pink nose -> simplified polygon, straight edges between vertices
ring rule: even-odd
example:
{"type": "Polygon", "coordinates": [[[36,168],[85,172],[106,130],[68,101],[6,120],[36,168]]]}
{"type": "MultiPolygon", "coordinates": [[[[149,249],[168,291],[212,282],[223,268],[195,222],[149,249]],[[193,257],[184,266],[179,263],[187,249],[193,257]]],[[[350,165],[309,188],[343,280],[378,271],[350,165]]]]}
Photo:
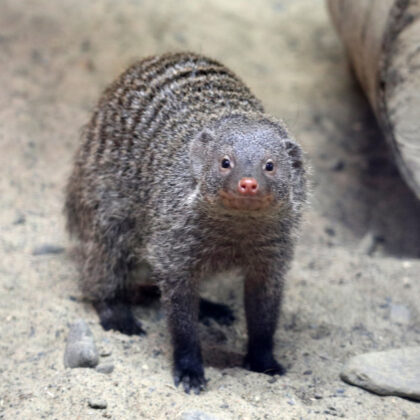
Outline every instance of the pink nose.
{"type": "Polygon", "coordinates": [[[258,189],[258,182],[253,178],[243,178],[239,181],[238,186],[238,190],[240,194],[245,195],[254,195],[257,193],[258,189]]]}

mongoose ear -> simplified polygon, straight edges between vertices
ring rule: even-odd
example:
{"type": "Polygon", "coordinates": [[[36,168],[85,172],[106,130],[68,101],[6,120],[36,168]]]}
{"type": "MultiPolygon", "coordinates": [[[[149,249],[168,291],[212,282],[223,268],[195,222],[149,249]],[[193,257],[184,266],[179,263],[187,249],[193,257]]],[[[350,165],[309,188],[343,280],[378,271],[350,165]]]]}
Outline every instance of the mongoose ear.
{"type": "Polygon", "coordinates": [[[306,178],[305,169],[302,150],[299,145],[292,140],[288,138],[285,142],[285,148],[288,155],[290,159],[292,171],[291,172],[291,200],[293,208],[297,211],[299,211],[300,207],[306,200],[306,178]]]}
{"type": "Polygon", "coordinates": [[[285,148],[287,153],[291,160],[291,165],[295,172],[300,173],[303,169],[303,156],[302,151],[299,145],[292,140],[289,139],[285,141],[285,148]]]}
{"type": "Polygon", "coordinates": [[[193,172],[196,176],[202,171],[206,156],[209,151],[209,143],[214,139],[214,135],[209,129],[204,129],[193,139],[190,145],[190,156],[193,172]]]}

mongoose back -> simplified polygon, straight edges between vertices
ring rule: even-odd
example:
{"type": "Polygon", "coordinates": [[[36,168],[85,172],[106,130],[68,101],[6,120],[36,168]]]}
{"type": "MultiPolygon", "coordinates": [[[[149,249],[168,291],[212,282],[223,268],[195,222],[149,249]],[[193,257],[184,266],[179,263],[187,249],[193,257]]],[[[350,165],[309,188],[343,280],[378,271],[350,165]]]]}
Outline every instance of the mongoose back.
{"type": "Polygon", "coordinates": [[[182,383],[185,391],[200,392],[206,384],[198,334],[199,310],[210,312],[221,322],[230,323],[234,317],[227,306],[199,300],[198,285],[203,278],[222,270],[240,268],[244,277],[244,296],[249,345],[244,363],[250,370],[279,375],[285,371],[273,356],[273,339],[280,307],[284,275],[292,258],[295,234],[305,196],[305,171],[300,147],[292,138],[282,122],[265,114],[260,102],[235,74],[217,61],[192,53],[176,53],[146,58],[130,67],[103,94],[84,133],[66,191],[66,212],[68,229],[77,239],[82,292],[95,304],[103,327],[131,334],[143,334],[140,322],[134,318],[129,306],[121,304],[131,293],[129,275],[138,264],[146,262],[150,268],[150,277],[159,287],[165,305],[173,347],[175,384],[182,383]]]}

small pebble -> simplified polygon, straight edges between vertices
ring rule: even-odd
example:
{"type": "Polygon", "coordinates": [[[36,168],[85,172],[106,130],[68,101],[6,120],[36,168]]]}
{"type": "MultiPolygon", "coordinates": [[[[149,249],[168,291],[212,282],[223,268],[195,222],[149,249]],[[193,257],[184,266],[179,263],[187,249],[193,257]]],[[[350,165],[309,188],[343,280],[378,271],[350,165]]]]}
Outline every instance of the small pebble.
{"type": "Polygon", "coordinates": [[[107,403],[105,400],[99,399],[95,399],[91,398],[88,402],[89,407],[93,408],[94,409],[106,409],[107,407],[107,403]]]}
{"type": "Polygon", "coordinates": [[[20,225],[25,223],[26,221],[26,219],[24,215],[22,214],[18,214],[14,220],[13,223],[13,225],[20,225]]]}
{"type": "Polygon", "coordinates": [[[64,252],[64,247],[59,246],[52,244],[43,244],[38,246],[36,246],[33,250],[31,255],[38,256],[50,254],[59,254],[64,252]]]}
{"type": "Polygon", "coordinates": [[[194,411],[183,412],[180,417],[180,420],[219,420],[217,417],[213,416],[201,411],[196,410],[194,411]]]}
{"type": "Polygon", "coordinates": [[[324,338],[330,336],[331,332],[329,329],[330,328],[326,325],[319,325],[321,326],[314,325],[313,327],[314,329],[315,330],[310,333],[311,338],[316,339],[314,340],[319,340],[324,338]]]}
{"type": "Polygon", "coordinates": [[[155,358],[162,354],[162,351],[160,350],[155,350],[157,349],[153,350],[152,355],[154,358],[155,358]]]}
{"type": "Polygon", "coordinates": [[[114,365],[111,363],[104,363],[106,364],[102,364],[96,367],[96,371],[104,374],[108,374],[112,373],[114,369],[114,365]]]}
{"type": "Polygon", "coordinates": [[[82,367],[95,367],[99,361],[99,357],[91,330],[83,319],[79,319],[70,326],[64,357],[64,365],[71,368],[82,367]]]}
{"type": "Polygon", "coordinates": [[[411,261],[406,261],[408,260],[404,261],[403,262],[402,264],[403,268],[409,269],[407,268],[411,268],[412,264],[411,261]]]}
{"type": "Polygon", "coordinates": [[[332,227],[326,227],[325,229],[325,233],[330,236],[335,236],[336,232],[335,231],[332,227]]]}
{"type": "Polygon", "coordinates": [[[99,353],[101,357],[108,357],[112,355],[112,350],[106,348],[102,348],[99,353]]]}

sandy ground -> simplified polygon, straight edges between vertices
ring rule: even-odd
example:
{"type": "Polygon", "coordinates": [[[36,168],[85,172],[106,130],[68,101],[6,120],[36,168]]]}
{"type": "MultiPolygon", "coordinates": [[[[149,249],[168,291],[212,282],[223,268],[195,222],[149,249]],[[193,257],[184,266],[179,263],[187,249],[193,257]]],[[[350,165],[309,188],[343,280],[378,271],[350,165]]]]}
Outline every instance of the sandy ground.
{"type": "Polygon", "coordinates": [[[303,419],[340,417],[352,419],[420,419],[420,404],[396,397],[380,397],[340,382],[339,372],[348,357],[362,352],[420,344],[420,206],[398,175],[366,103],[347,65],[345,54],[331,26],[321,0],[267,0],[259,2],[233,1],[94,1],[0,0],[0,296],[0,419],[77,419],[94,418],[133,419],[175,419],[185,411],[200,410],[221,419],[303,419]],[[103,332],[91,306],[83,301],[77,287],[77,272],[67,252],[35,256],[32,250],[46,243],[69,249],[62,213],[63,189],[81,129],[102,89],[136,58],[159,52],[188,49],[212,55],[234,69],[262,100],[271,113],[285,119],[305,149],[312,166],[313,193],[293,267],[288,276],[283,312],[276,337],[276,355],[289,371],[277,380],[239,368],[246,341],[240,279],[224,278],[205,285],[204,294],[232,305],[238,319],[232,327],[202,326],[203,348],[209,385],[203,396],[188,396],[173,386],[170,370],[171,360],[164,315],[159,305],[136,310],[149,334],[145,337],[127,337],[115,332],[103,332]],[[69,323],[80,317],[86,319],[104,356],[101,362],[112,362],[116,369],[108,376],[89,369],[64,369],[63,356],[69,323]],[[97,397],[107,400],[107,410],[89,409],[88,398],[97,397]]]}

